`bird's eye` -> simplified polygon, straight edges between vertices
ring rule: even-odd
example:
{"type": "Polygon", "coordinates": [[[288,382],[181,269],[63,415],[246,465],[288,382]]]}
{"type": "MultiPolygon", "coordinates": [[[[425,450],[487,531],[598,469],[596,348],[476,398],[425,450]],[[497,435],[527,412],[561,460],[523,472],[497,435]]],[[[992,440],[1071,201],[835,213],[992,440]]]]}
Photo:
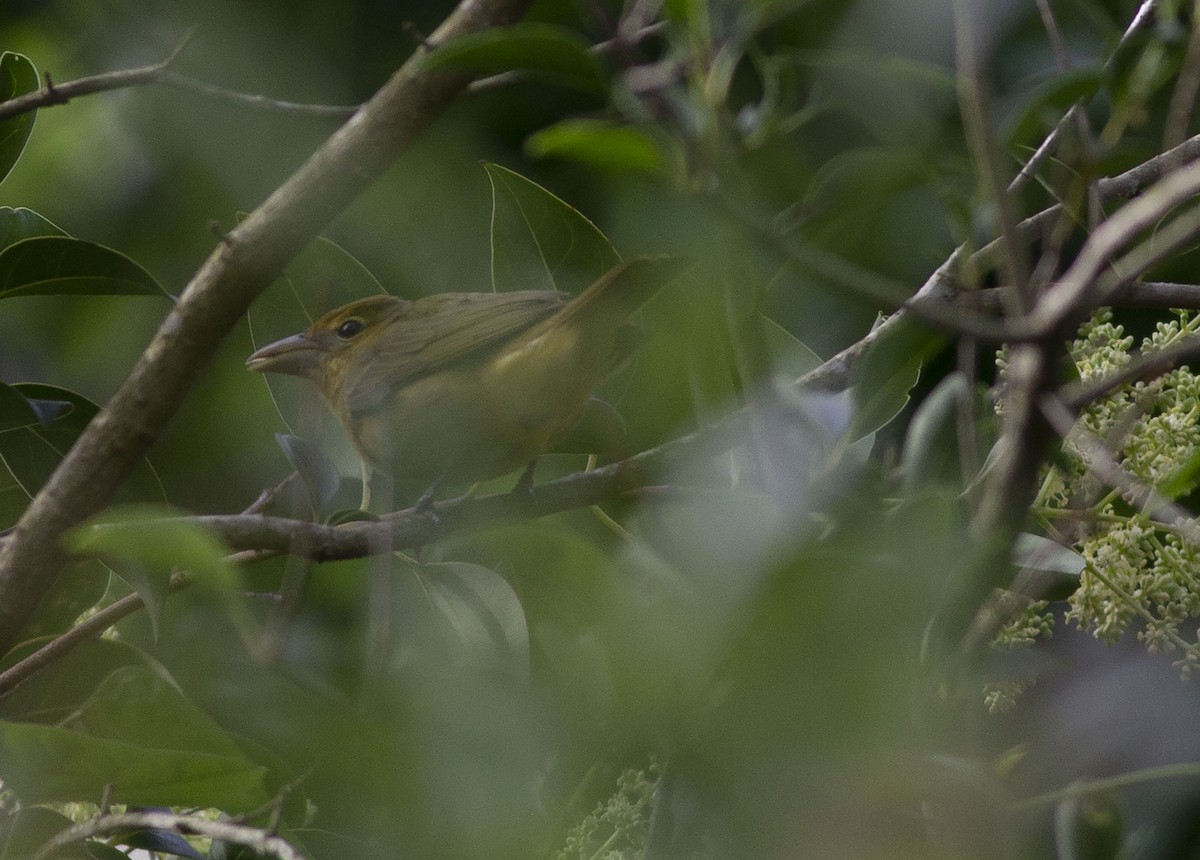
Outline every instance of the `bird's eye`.
{"type": "Polygon", "coordinates": [[[346,339],[350,339],[362,331],[364,327],[363,320],[356,318],[350,318],[341,323],[336,330],[336,334],[341,338],[346,339]]]}

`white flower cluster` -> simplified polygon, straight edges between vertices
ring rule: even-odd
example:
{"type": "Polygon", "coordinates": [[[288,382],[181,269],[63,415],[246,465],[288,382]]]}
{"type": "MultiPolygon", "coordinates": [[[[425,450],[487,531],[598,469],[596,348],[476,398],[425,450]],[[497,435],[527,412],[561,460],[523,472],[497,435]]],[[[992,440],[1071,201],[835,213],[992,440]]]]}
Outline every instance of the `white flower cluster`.
{"type": "MultiPolygon", "coordinates": [[[[1179,632],[1182,624],[1200,615],[1200,573],[1196,546],[1183,538],[1190,524],[1169,525],[1150,520],[1133,501],[1102,487],[1089,472],[1087,458],[1068,444],[1070,467],[1056,467],[1044,482],[1038,503],[1040,515],[1053,522],[1056,513],[1083,516],[1094,526],[1076,546],[1088,563],[1069,602],[1068,618],[1105,641],[1115,641],[1135,621],[1149,651],[1182,654],[1176,664],[1185,675],[1200,667],[1200,642],[1179,632]]],[[[1161,376],[1127,385],[1089,407],[1080,419],[1085,429],[1104,441],[1121,465],[1148,485],[1161,488],[1167,484],[1176,498],[1194,489],[1200,481],[1200,378],[1181,366],[1161,376]]],[[[1111,322],[1111,313],[1104,310],[1082,328],[1070,351],[1083,381],[1110,376],[1129,364],[1133,339],[1111,322]]],[[[1200,329],[1200,320],[1180,311],[1176,320],[1159,324],[1155,332],[1141,343],[1141,354],[1151,354],[1200,329]]]]}

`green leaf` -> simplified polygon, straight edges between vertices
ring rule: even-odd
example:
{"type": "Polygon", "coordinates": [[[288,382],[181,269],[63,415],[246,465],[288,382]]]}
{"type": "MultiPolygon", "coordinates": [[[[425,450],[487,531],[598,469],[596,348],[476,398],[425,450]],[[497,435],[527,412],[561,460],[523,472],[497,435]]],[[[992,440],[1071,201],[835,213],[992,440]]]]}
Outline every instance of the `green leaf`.
{"type": "Polygon", "coordinates": [[[918,381],[922,365],[945,345],[945,336],[928,330],[905,319],[879,338],[866,353],[855,371],[853,390],[855,412],[850,431],[850,438],[854,440],[885,427],[909,402],[909,393],[918,381]]]}
{"type": "Polygon", "coordinates": [[[254,809],[269,799],[263,787],[264,768],[253,764],[240,755],[231,756],[185,750],[157,749],[143,743],[94,737],[60,727],[0,721],[0,776],[24,803],[91,801],[102,796],[107,785],[113,785],[113,801],[127,804],[214,807],[236,810],[254,809]]]}
{"type": "Polygon", "coordinates": [[[1002,135],[1010,147],[1036,145],[1070,107],[1075,102],[1093,95],[1103,83],[1103,74],[1099,68],[1079,68],[1055,74],[1027,92],[1014,107],[1012,114],[1004,124],[1002,135]]]}
{"type": "Polygon", "coordinates": [[[152,295],[169,297],[151,276],[133,260],[117,251],[94,243],[65,236],[44,235],[17,241],[0,252],[0,298],[36,295],[152,295]]]}
{"type": "MultiPolygon", "coordinates": [[[[28,498],[32,498],[41,487],[86,426],[99,410],[96,404],[76,393],[56,386],[28,383],[21,383],[12,387],[38,411],[55,413],[48,424],[35,424],[0,432],[0,459],[24,491],[28,498]],[[39,405],[39,401],[69,406],[53,408],[39,405]]],[[[118,502],[164,500],[164,491],[156,473],[147,460],[143,459],[136,465],[130,478],[118,493],[118,502]]]]}
{"type": "Polygon", "coordinates": [[[948,375],[926,396],[914,413],[905,437],[901,459],[901,467],[906,488],[910,491],[919,485],[930,483],[932,478],[943,474],[943,462],[948,452],[953,453],[956,447],[955,414],[959,403],[970,396],[969,382],[961,372],[955,372],[948,375]]]}
{"type": "Polygon", "coordinates": [[[314,515],[319,517],[336,495],[341,483],[341,476],[331,460],[323,454],[319,448],[306,440],[289,434],[278,433],[274,436],[288,460],[297,471],[306,489],[313,508],[314,515]]]}
{"type": "Polygon", "coordinates": [[[545,23],[527,22],[505,27],[498,27],[456,38],[437,48],[426,60],[427,67],[452,66],[491,73],[519,70],[528,70],[543,73],[560,82],[585,91],[606,92],[606,76],[600,61],[589,51],[587,42],[574,31],[545,23]]]}
{"type": "Polygon", "coordinates": [[[556,289],[571,293],[579,292],[620,262],[620,256],[606,237],[582,214],[546,189],[508,169],[490,163],[485,165],[492,187],[492,268],[493,286],[496,291],[539,289],[556,289]]]}
{"type": "MultiPolygon", "coordinates": [[[[32,62],[22,54],[6,51],[0,57],[0,102],[37,90],[39,86],[38,72],[32,62]]],[[[0,183],[8,175],[19,158],[31,134],[37,111],[30,111],[25,113],[0,121],[0,183]]]]}
{"type": "MultiPolygon", "coordinates": [[[[42,807],[31,806],[19,808],[0,819],[0,860],[25,860],[36,855],[37,851],[49,840],[75,823],[61,813],[42,807]]],[[[78,846],[54,855],[54,860],[90,860],[86,852],[78,846]]]]}
{"type": "MultiPolygon", "coordinates": [[[[0,717],[12,721],[58,724],[77,711],[104,679],[121,667],[150,664],[151,660],[146,653],[126,642],[109,639],[93,639],[82,643],[56,659],[52,665],[28,679],[0,701],[0,717]]],[[[0,667],[7,669],[27,657],[50,640],[45,638],[24,642],[6,655],[0,667]]]]}
{"type": "Polygon", "coordinates": [[[661,175],[665,172],[666,162],[659,146],[651,136],[637,129],[598,119],[567,119],[533,134],[526,140],[525,149],[530,156],[536,158],[558,157],[586,163],[614,173],[633,172],[661,175]]]}
{"type": "Polygon", "coordinates": [[[442,614],[455,634],[464,652],[491,663],[499,656],[503,664],[516,666],[522,675],[527,673],[529,664],[529,634],[521,601],[507,580],[494,571],[480,565],[462,562],[427,563],[414,570],[421,580],[432,603],[442,614]]]}
{"type": "Polygon", "coordinates": [[[130,583],[147,602],[148,607],[161,604],[171,572],[176,569],[187,572],[197,584],[212,593],[222,604],[241,633],[250,641],[254,633],[254,622],[241,595],[240,579],[236,570],[225,558],[229,550],[203,528],[179,518],[176,513],[162,506],[135,505],[108,510],[67,534],[63,542],[73,552],[111,560],[120,572],[126,564],[145,571],[145,576],[130,577],[130,583]]]}
{"type": "Polygon", "coordinates": [[[822,362],[819,356],[790,332],[772,320],[764,316],[760,316],[761,328],[764,341],[777,375],[785,382],[792,382],[819,366],[822,362]]]}
{"type": "Polygon", "coordinates": [[[16,208],[5,206],[0,208],[0,249],[6,248],[10,245],[23,239],[45,236],[66,236],[66,232],[34,211],[20,207],[16,208]]]}
{"type": "Polygon", "coordinates": [[[57,635],[69,629],[80,616],[103,599],[109,588],[111,571],[102,564],[92,559],[69,566],[59,574],[41,599],[35,613],[22,630],[19,639],[25,640],[39,637],[57,635]]]}
{"type": "Polygon", "coordinates": [[[39,416],[32,405],[20,393],[10,386],[0,383],[0,432],[33,425],[41,423],[39,416]]]}
{"type": "Polygon", "coordinates": [[[1086,560],[1077,552],[1051,539],[1031,533],[1021,533],[1017,537],[1013,552],[1013,560],[1020,567],[1032,570],[1065,574],[1072,577],[1077,577],[1081,575],[1086,566],[1086,560]]]}

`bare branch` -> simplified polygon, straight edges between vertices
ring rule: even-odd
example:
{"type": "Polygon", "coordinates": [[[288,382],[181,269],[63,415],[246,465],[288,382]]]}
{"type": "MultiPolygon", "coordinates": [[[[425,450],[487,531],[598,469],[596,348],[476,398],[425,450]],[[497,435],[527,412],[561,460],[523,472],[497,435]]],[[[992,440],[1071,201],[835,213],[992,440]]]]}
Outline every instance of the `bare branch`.
{"type": "Polygon", "coordinates": [[[305,116],[339,119],[348,119],[360,105],[325,105],[290,102],[232,90],[194,79],[175,72],[170,68],[191,38],[189,33],[165,60],[150,65],[89,76],[63,83],[54,83],[46,72],[46,87],[0,103],[0,121],[47,106],[66,104],[74,98],[131,87],[158,84],[236,103],[248,107],[305,116]]]}
{"type": "Polygon", "coordinates": [[[32,860],[47,860],[62,848],[89,838],[143,829],[158,829],[171,831],[183,836],[192,835],[203,836],[244,846],[260,854],[265,854],[283,860],[304,860],[305,855],[284,839],[260,829],[239,824],[165,812],[135,812],[131,813],[101,815],[65,829],[44,844],[32,860]]]}

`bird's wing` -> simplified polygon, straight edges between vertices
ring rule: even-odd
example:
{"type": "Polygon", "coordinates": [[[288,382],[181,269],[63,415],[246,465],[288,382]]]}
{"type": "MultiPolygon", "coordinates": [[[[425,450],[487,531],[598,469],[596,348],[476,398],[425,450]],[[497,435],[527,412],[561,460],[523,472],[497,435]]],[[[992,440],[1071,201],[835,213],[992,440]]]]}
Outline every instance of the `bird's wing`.
{"type": "Polygon", "coordinates": [[[345,387],[348,407],[352,413],[370,411],[386,399],[389,393],[423,375],[433,372],[498,343],[535,324],[563,306],[565,298],[562,294],[547,290],[498,293],[451,293],[432,296],[415,301],[408,305],[400,318],[366,347],[345,387]]]}

